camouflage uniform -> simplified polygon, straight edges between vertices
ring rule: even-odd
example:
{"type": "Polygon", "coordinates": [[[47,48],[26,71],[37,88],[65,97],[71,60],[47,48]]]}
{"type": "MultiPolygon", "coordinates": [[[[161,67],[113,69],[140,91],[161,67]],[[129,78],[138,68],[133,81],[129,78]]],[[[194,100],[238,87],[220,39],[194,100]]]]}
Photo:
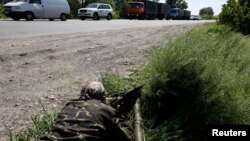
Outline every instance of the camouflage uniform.
{"type": "Polygon", "coordinates": [[[125,120],[117,115],[117,111],[109,105],[102,102],[99,100],[92,99],[88,100],[73,100],[67,103],[65,107],[64,107],[59,115],[58,119],[52,129],[50,133],[40,138],[43,141],[102,141],[134,141],[133,131],[132,130],[125,121],[125,120]]]}

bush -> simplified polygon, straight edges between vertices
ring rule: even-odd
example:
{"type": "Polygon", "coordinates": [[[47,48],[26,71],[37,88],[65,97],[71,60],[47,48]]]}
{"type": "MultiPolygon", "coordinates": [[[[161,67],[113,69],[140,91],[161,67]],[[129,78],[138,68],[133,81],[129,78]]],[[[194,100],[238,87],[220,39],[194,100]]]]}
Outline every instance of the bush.
{"type": "Polygon", "coordinates": [[[0,2],[0,18],[6,18],[6,17],[3,13],[4,7],[3,6],[4,4],[0,2]]]}
{"type": "Polygon", "coordinates": [[[207,19],[210,20],[215,18],[215,17],[211,15],[208,15],[204,14],[206,15],[201,15],[202,20],[203,19],[207,19]]]}
{"type": "Polygon", "coordinates": [[[129,0],[116,0],[116,7],[115,8],[117,12],[116,11],[116,15],[118,15],[118,17],[122,18],[126,18],[127,17],[126,13],[127,7],[129,0]]]}
{"type": "Polygon", "coordinates": [[[219,23],[224,24],[231,26],[234,30],[242,32],[244,34],[250,34],[250,25],[249,27],[250,19],[250,4],[249,0],[240,0],[236,2],[235,0],[228,0],[227,4],[223,5],[222,11],[219,16],[219,23]]]}
{"type": "Polygon", "coordinates": [[[68,0],[69,6],[70,6],[71,14],[71,18],[77,18],[78,17],[77,13],[78,15],[78,9],[81,8],[81,5],[78,0],[68,0]]]}
{"type": "MultiPolygon", "coordinates": [[[[167,133],[163,134],[159,131],[165,131],[169,133],[169,128],[178,131],[175,136],[180,140],[188,138],[197,139],[209,124],[250,124],[250,119],[249,115],[250,111],[250,76],[250,42],[249,38],[237,33],[231,32],[229,28],[225,26],[220,26],[213,24],[209,24],[200,26],[170,42],[165,48],[157,49],[150,60],[143,70],[142,75],[145,84],[144,88],[145,94],[143,98],[143,113],[145,118],[150,121],[150,127],[157,128],[150,131],[148,135],[148,140],[153,141],[157,140],[163,136],[168,136],[167,133]],[[158,126],[162,124],[165,126],[158,126]]],[[[172,138],[175,135],[171,134],[172,138]]]]}

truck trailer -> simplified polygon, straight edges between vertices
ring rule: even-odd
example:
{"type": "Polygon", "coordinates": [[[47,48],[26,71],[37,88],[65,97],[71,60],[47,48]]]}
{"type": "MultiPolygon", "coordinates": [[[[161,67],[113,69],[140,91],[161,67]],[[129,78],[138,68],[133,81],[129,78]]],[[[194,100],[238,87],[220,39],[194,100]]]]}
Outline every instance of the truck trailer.
{"type": "Polygon", "coordinates": [[[170,5],[163,3],[159,3],[157,4],[158,8],[158,19],[161,20],[165,18],[168,19],[170,19],[171,15],[171,9],[170,5]]]}
{"type": "Polygon", "coordinates": [[[191,11],[187,10],[184,10],[184,18],[185,20],[189,20],[191,16],[191,11]]]}

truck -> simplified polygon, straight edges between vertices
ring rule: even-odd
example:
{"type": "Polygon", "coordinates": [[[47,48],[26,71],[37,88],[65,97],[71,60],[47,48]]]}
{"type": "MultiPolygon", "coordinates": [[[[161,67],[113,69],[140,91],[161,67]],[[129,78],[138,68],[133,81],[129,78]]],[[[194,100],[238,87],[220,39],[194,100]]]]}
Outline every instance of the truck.
{"type": "Polygon", "coordinates": [[[172,8],[171,13],[171,19],[178,19],[179,20],[184,19],[184,10],[179,8],[172,8]]]}
{"type": "Polygon", "coordinates": [[[171,19],[172,19],[176,20],[174,19],[181,20],[189,20],[191,16],[191,11],[185,9],[184,11],[184,9],[176,8],[172,8],[171,13],[171,19]]]}
{"type": "Polygon", "coordinates": [[[178,8],[171,8],[171,6],[167,4],[163,3],[158,3],[153,1],[145,0],[133,0],[133,1],[128,3],[127,14],[128,19],[153,19],[157,18],[160,20],[165,19],[163,18],[170,19],[177,19],[179,20],[190,19],[191,13],[191,11],[178,8]]]}
{"type": "Polygon", "coordinates": [[[154,19],[158,17],[158,8],[157,4],[159,3],[147,0],[135,0],[129,3],[128,4],[127,13],[127,17],[130,19],[154,19]]]}
{"type": "Polygon", "coordinates": [[[170,19],[171,15],[171,9],[170,5],[163,3],[159,3],[157,4],[158,8],[158,19],[161,20],[165,18],[168,19],[170,19]]]}
{"type": "Polygon", "coordinates": [[[184,18],[185,20],[189,20],[191,16],[191,11],[187,10],[184,10],[184,18]]]}

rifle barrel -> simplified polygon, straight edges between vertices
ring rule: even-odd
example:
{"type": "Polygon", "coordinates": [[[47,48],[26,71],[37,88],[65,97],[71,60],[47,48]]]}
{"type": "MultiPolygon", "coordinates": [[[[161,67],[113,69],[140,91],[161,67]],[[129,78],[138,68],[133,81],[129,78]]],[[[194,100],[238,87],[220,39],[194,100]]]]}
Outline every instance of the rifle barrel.
{"type": "Polygon", "coordinates": [[[135,105],[134,104],[135,119],[134,127],[135,131],[135,137],[136,141],[145,141],[144,130],[142,122],[142,119],[140,109],[141,111],[140,106],[140,99],[138,98],[135,105]]]}

